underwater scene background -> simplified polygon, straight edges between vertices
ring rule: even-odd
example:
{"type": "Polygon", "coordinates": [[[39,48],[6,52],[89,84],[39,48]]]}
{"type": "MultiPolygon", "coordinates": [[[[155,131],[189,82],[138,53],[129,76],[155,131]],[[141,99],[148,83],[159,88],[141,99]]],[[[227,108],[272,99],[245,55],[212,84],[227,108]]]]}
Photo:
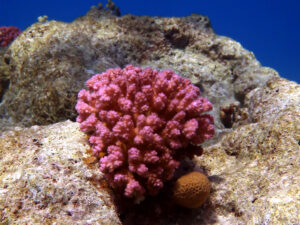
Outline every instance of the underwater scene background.
{"type": "MultiPolygon", "coordinates": [[[[128,14],[139,15],[171,17],[177,17],[188,16],[192,13],[197,13],[209,17],[213,27],[219,35],[228,36],[239,42],[247,49],[253,52],[262,65],[273,68],[278,71],[281,76],[300,83],[300,46],[299,42],[300,38],[300,2],[296,0],[289,0],[285,1],[279,0],[258,0],[246,1],[232,0],[228,1],[216,0],[211,1],[189,0],[163,0],[142,1],[136,0],[114,0],[115,4],[119,7],[122,15],[128,14]]],[[[58,20],[69,22],[80,16],[83,16],[92,5],[96,5],[101,1],[97,0],[90,0],[86,1],[78,0],[66,0],[62,1],[56,0],[49,1],[29,0],[25,2],[17,0],[0,0],[0,26],[8,26],[12,25],[24,30],[33,23],[37,21],[37,17],[43,15],[47,15],[49,20],[58,20]]],[[[107,1],[102,1],[104,5],[107,1]]]]}
{"type": "Polygon", "coordinates": [[[153,225],[300,224],[299,210],[300,206],[300,96],[299,71],[299,4],[295,1],[121,1],[52,1],[16,1],[0,0],[0,224],[70,224],[153,225]]]}

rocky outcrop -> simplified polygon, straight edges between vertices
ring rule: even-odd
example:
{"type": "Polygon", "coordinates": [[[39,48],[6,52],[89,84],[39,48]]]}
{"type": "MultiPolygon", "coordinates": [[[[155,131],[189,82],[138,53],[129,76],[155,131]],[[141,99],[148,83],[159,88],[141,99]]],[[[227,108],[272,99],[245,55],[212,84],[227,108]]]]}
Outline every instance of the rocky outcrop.
{"type": "Polygon", "coordinates": [[[240,44],[229,38],[217,35],[212,29],[208,18],[203,16],[194,14],[188,17],[180,18],[167,18],[125,15],[126,16],[118,17],[103,9],[93,7],[85,16],[81,17],[70,23],[55,21],[38,22],[27,28],[9,47],[4,57],[6,68],[9,72],[9,87],[5,89],[0,107],[0,114],[2,122],[9,119],[9,123],[29,126],[37,124],[42,125],[75,118],[76,114],[74,108],[78,91],[84,86],[84,82],[93,75],[112,67],[123,67],[128,64],[159,69],[171,69],[183,76],[188,78],[201,89],[203,93],[214,105],[214,113],[215,121],[218,131],[222,131],[224,125],[220,119],[220,108],[232,104],[243,105],[244,96],[254,88],[264,85],[270,78],[278,76],[277,72],[269,68],[262,67],[251,52],[244,49],[240,44]]]}
{"type": "Polygon", "coordinates": [[[90,164],[93,160],[88,153],[90,151],[86,136],[79,129],[79,124],[68,121],[44,127],[34,126],[28,129],[16,128],[14,130],[3,133],[0,139],[0,224],[105,224],[109,225],[114,224],[120,224],[112,200],[112,195],[108,189],[101,173],[95,164],[90,164]]]}
{"type": "MultiPolygon", "coordinates": [[[[218,143],[205,149],[204,154],[196,159],[196,164],[205,169],[212,182],[213,189],[211,199],[206,208],[217,210],[217,224],[298,224],[300,220],[299,213],[300,203],[300,173],[299,169],[300,163],[300,85],[280,78],[276,78],[268,82],[264,87],[253,90],[246,96],[245,105],[251,118],[251,123],[237,127],[222,137],[218,143]]],[[[202,209],[203,215],[206,209],[202,209]]]]}

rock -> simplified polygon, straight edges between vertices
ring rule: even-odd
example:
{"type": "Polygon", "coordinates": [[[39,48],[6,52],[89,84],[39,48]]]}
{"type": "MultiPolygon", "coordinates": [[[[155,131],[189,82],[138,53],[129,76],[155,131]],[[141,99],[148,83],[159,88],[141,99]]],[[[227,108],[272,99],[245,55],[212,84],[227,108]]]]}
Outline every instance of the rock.
{"type": "MultiPolygon", "coordinates": [[[[9,68],[6,64],[8,63],[7,58],[6,60],[4,56],[6,51],[8,47],[7,46],[5,47],[0,47],[0,104],[1,105],[3,101],[4,95],[8,89],[9,87],[9,82],[10,84],[9,77],[10,77],[9,68]]],[[[18,124],[16,123],[14,123],[12,124],[9,117],[4,117],[6,111],[5,107],[2,107],[0,106],[0,124],[1,128],[0,127],[0,132],[6,130],[7,130],[14,125],[18,124]]]]}
{"type": "Polygon", "coordinates": [[[79,129],[79,124],[67,121],[44,127],[34,126],[28,129],[16,128],[14,130],[3,133],[0,138],[0,224],[110,224],[121,224],[116,213],[115,208],[112,202],[110,191],[107,189],[102,175],[94,161],[88,153],[90,150],[86,137],[79,129]]]}
{"type": "Polygon", "coordinates": [[[245,106],[248,110],[248,113],[250,122],[267,121],[274,118],[279,116],[280,114],[284,114],[289,111],[294,110],[300,112],[300,87],[297,83],[289,81],[285,79],[277,78],[271,80],[262,88],[258,88],[249,93],[246,97],[245,102],[245,106]]]}
{"type": "MultiPolygon", "coordinates": [[[[179,74],[192,80],[210,100],[214,105],[214,116],[218,132],[226,131],[220,117],[220,107],[233,103],[243,106],[244,96],[254,88],[264,85],[271,77],[278,77],[277,72],[269,68],[262,67],[251,52],[244,49],[240,44],[229,38],[216,35],[211,26],[208,18],[197,14],[182,18],[169,18],[126,15],[119,18],[101,7],[93,7],[85,16],[81,17],[70,23],[54,21],[37,22],[26,29],[9,47],[4,57],[5,70],[9,70],[8,82],[10,86],[5,89],[0,107],[0,115],[2,122],[7,121],[13,126],[15,124],[29,126],[37,124],[44,125],[68,119],[74,120],[76,115],[74,108],[78,91],[84,86],[84,82],[93,75],[112,67],[123,67],[128,64],[144,67],[175,70],[179,74]]],[[[110,6],[113,11],[117,8],[110,6]]]]}
{"type": "Polygon", "coordinates": [[[0,99],[2,100],[4,94],[6,89],[8,88],[9,73],[8,68],[5,64],[4,57],[4,55],[7,49],[7,47],[0,47],[0,99]]]}
{"type": "Polygon", "coordinates": [[[300,224],[299,211],[300,205],[300,160],[299,156],[300,150],[300,85],[280,78],[269,81],[264,87],[252,90],[246,97],[246,106],[251,119],[249,124],[237,127],[227,134],[216,144],[204,149],[203,156],[195,158],[196,164],[204,168],[208,174],[212,184],[212,193],[208,205],[200,211],[206,224],[212,218],[205,218],[205,211],[213,209],[217,214],[216,218],[217,224],[300,224]]]}

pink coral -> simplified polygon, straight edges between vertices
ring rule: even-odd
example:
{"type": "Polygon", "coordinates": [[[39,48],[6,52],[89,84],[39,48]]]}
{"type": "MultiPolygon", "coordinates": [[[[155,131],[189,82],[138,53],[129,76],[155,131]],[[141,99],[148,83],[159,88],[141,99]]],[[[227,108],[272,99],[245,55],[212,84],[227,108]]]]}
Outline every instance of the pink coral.
{"type": "Polygon", "coordinates": [[[4,27],[0,27],[0,46],[3,47],[8,46],[21,32],[22,31],[18,28],[13,26],[8,27],[2,26],[4,27]]]}
{"type": "Polygon", "coordinates": [[[213,116],[201,113],[212,110],[212,105],[208,100],[200,95],[199,89],[191,84],[189,80],[183,78],[169,70],[159,72],[149,68],[143,69],[129,65],[123,69],[110,69],[101,74],[97,74],[86,82],[87,90],[81,90],[78,95],[78,100],[76,108],[79,114],[76,121],[81,123],[80,129],[90,135],[89,140],[95,155],[100,158],[100,169],[105,175],[111,187],[129,197],[140,198],[148,194],[156,195],[163,186],[164,182],[171,179],[181,159],[187,156],[191,157],[195,154],[201,154],[202,148],[198,145],[214,135],[213,116]]]}

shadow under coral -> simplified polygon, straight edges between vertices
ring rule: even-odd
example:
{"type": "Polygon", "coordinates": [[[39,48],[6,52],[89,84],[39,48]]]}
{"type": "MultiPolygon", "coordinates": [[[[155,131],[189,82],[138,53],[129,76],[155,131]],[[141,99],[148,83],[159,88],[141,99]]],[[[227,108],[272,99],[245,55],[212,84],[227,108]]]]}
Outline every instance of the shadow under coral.
{"type": "Polygon", "coordinates": [[[188,173],[194,170],[195,166],[192,161],[183,161],[180,166],[176,172],[173,179],[165,184],[165,186],[161,192],[156,196],[149,196],[143,201],[139,204],[135,204],[129,199],[124,197],[116,196],[115,203],[120,219],[124,225],[168,225],[185,225],[196,224],[213,224],[217,222],[216,215],[213,207],[210,203],[210,198],[200,207],[196,209],[188,209],[177,205],[172,198],[172,188],[177,178],[184,174],[188,173]]]}

